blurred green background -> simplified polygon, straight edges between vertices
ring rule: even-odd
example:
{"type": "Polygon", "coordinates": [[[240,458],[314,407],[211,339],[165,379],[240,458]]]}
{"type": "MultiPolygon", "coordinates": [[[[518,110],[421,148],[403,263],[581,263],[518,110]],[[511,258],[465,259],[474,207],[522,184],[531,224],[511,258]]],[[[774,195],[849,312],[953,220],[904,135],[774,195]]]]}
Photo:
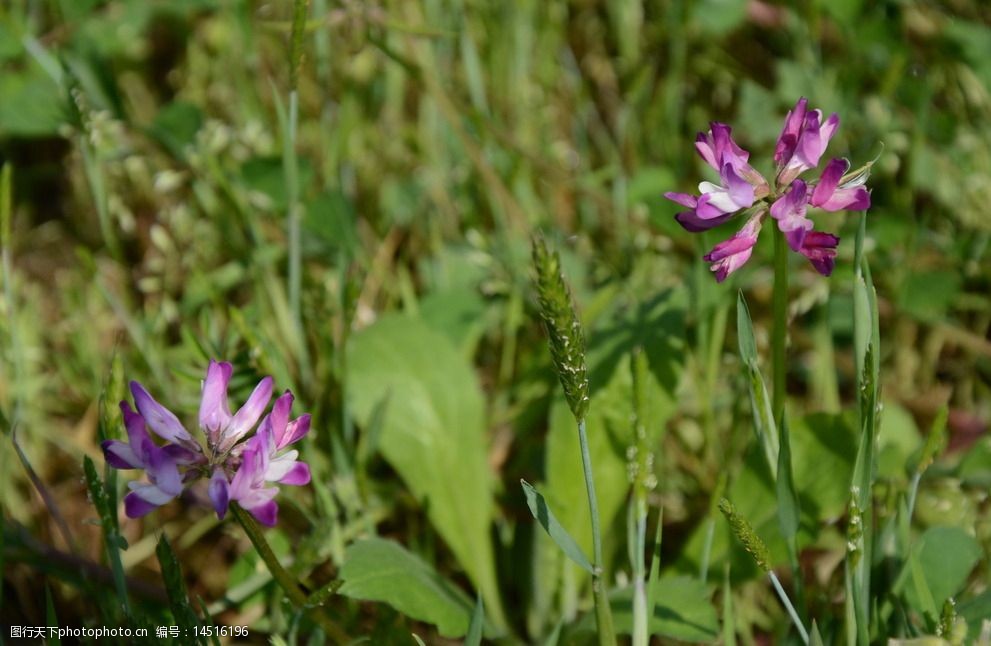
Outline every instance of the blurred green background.
{"type": "MultiPolygon", "coordinates": [[[[377,533],[406,545],[472,597],[479,587],[491,613],[499,596],[515,633],[535,638],[582,608],[582,583],[537,540],[516,481],[541,481],[577,534],[584,531],[576,455],[530,288],[529,237],[540,230],[560,252],[588,333],[597,433],[593,443],[617,572],[623,569],[629,405],[628,351],[640,344],[651,358],[656,487],[652,503],[664,508],[663,561],[673,573],[697,573],[699,543],[722,472],[763,492],[767,476],[754,472],[744,377],[737,359],[732,310],[738,288],[747,295],[765,357],[770,316],[770,243],[765,239],[746,267],[718,286],[699,256],[734,231],[733,224],[698,236],[679,229],[664,190],[691,191],[704,174],[692,142],[711,120],[727,121],[756,167],[767,174],[784,115],[801,95],[842,122],[827,155],[849,157],[855,167],[875,157],[867,247],[882,310],[882,500],[905,488],[908,465],[941,405],[949,405],[950,449],[920,493],[919,529],[946,524],[962,528],[981,554],[953,592],[980,599],[988,581],[991,382],[991,7],[979,0],[778,3],[734,0],[311,1],[299,78],[298,172],[302,213],[303,290],[300,322],[295,320],[287,296],[285,133],[278,116],[289,92],[291,3],[209,0],[5,0],[0,6],[0,159],[13,169],[11,227],[5,234],[0,352],[0,492],[4,521],[4,613],[26,623],[44,621],[44,585],[51,585],[61,623],[78,625],[97,615],[49,550],[76,562],[100,562],[99,531],[79,473],[84,454],[101,464],[97,428],[113,358],[185,419],[193,419],[207,357],[236,363],[235,400],[267,373],[315,417],[315,431],[303,450],[316,475],[313,487],[281,494],[285,510],[274,540],[316,582],[335,577],[354,538],[377,533]],[[42,501],[22,462],[28,462],[59,511],[42,501]],[[426,435],[448,451],[416,453],[426,435]]],[[[836,555],[849,480],[829,480],[851,462],[840,411],[853,407],[851,300],[854,214],[817,214],[817,227],[842,236],[835,275],[824,280],[797,256],[791,259],[790,411],[808,432],[796,448],[798,486],[810,495],[809,567],[817,571],[819,613],[834,613],[836,555]]],[[[161,526],[174,541],[191,589],[228,623],[279,631],[274,598],[238,532],[187,500],[142,521],[121,520],[128,574],[154,587],[154,532],[161,526]]],[[[339,606],[350,631],[388,638],[411,629],[397,613],[352,604],[339,606]]],[[[770,633],[787,622],[769,595],[740,593],[740,634],[770,633]]],[[[774,512],[753,492],[745,509],[774,533],[774,512]]],[[[717,581],[730,539],[720,522],[712,558],[717,581]]],[[[733,572],[744,584],[754,567],[738,555],[733,572]]]]}

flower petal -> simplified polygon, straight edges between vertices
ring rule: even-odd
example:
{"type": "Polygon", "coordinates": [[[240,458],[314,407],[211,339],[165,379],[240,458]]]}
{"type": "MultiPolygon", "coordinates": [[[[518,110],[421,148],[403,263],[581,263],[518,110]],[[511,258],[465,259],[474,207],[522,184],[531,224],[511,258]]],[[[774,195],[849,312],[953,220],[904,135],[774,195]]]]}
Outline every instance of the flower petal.
{"type": "Polygon", "coordinates": [[[232,364],[225,362],[218,362],[211,359],[207,371],[206,377],[203,383],[199,415],[199,423],[201,428],[214,435],[229,424],[231,417],[227,399],[227,392],[233,369],[232,364]]]}
{"type": "Polygon", "coordinates": [[[261,524],[268,527],[272,527],[277,524],[278,508],[278,504],[274,500],[252,507],[245,507],[261,524]]]}
{"type": "Polygon", "coordinates": [[[712,218],[702,218],[697,215],[695,211],[686,211],[676,214],[675,219],[683,228],[690,232],[699,232],[707,230],[722,224],[732,218],[736,214],[732,213],[725,213],[718,217],[712,218]]]}
{"type": "Polygon", "coordinates": [[[302,439],[310,430],[311,418],[311,414],[303,414],[298,418],[289,423],[285,434],[278,448],[290,445],[302,439]]]}
{"type": "Polygon", "coordinates": [[[228,480],[222,468],[216,467],[211,477],[208,489],[208,494],[219,519],[224,519],[229,506],[230,496],[228,480]]]}
{"type": "Polygon", "coordinates": [[[131,492],[124,497],[124,504],[126,516],[133,519],[142,517],[158,508],[161,505],[147,501],[136,492],[131,492]]]}
{"type": "Polygon", "coordinates": [[[792,183],[787,192],[770,206],[770,214],[778,223],[778,227],[786,236],[790,247],[795,251],[800,251],[805,233],[813,228],[813,224],[805,217],[806,211],[807,184],[803,181],[796,178],[792,183]]]}
{"type": "Polygon", "coordinates": [[[223,432],[219,444],[219,450],[223,452],[228,450],[239,440],[255,425],[267,406],[272,394],[273,382],[272,377],[265,377],[257,385],[243,406],[239,409],[223,432]]]}
{"type": "Polygon", "coordinates": [[[285,474],[282,478],[278,480],[281,484],[297,486],[308,484],[311,479],[311,475],[310,470],[307,464],[303,462],[298,461],[293,464],[292,469],[285,474]]]}
{"type": "Polygon", "coordinates": [[[774,156],[774,160],[777,166],[781,167],[791,159],[797,144],[805,118],[808,102],[806,98],[802,97],[798,101],[793,109],[788,112],[782,131],[777,141],[774,156]]]}
{"type": "Polygon", "coordinates": [[[118,469],[139,469],[144,467],[143,463],[128,444],[115,440],[106,440],[100,443],[107,463],[111,466],[118,469]]]}
{"type": "Polygon", "coordinates": [[[814,190],[810,199],[810,203],[815,206],[820,206],[828,200],[835,192],[841,178],[849,167],[849,163],[846,159],[840,158],[834,158],[827,165],[820,177],[819,181],[814,190]]]}
{"type": "Polygon", "coordinates": [[[837,189],[829,199],[823,203],[818,205],[823,210],[831,212],[844,210],[855,211],[860,211],[867,210],[871,205],[870,192],[865,188],[861,186],[860,187],[845,189],[837,189]]]}
{"type": "Polygon", "coordinates": [[[271,412],[263,424],[268,424],[267,429],[271,433],[274,440],[276,449],[281,448],[289,443],[283,441],[289,421],[289,416],[294,399],[293,395],[290,391],[286,390],[281,396],[276,399],[271,412]]]}
{"type": "Polygon", "coordinates": [[[163,492],[173,497],[177,496],[183,490],[183,482],[175,463],[164,450],[157,448],[150,453],[150,458],[146,466],[146,471],[151,481],[163,492]]]}
{"type": "Polygon", "coordinates": [[[838,237],[830,233],[812,231],[806,235],[800,252],[807,257],[818,272],[825,276],[831,275],[835,263],[836,251],[839,241],[838,237]]]}
{"type": "Polygon", "coordinates": [[[198,449],[198,446],[174,414],[156,401],[144,388],[139,382],[131,381],[130,387],[137,409],[149,427],[160,437],[168,441],[175,442],[198,449]]]}
{"type": "Polygon", "coordinates": [[[696,196],[687,193],[669,192],[664,193],[664,197],[683,206],[694,209],[697,205],[697,200],[696,196]]]}
{"type": "Polygon", "coordinates": [[[128,487],[132,490],[132,494],[154,505],[159,506],[170,501],[176,497],[174,494],[164,491],[159,487],[153,484],[134,481],[128,483],[128,487]]]}

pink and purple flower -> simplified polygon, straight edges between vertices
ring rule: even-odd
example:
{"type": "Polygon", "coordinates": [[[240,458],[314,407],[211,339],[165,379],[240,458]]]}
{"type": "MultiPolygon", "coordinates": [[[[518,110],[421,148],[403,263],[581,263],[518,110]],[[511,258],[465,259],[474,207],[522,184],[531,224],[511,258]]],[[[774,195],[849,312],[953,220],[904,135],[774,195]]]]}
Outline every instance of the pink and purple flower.
{"type": "Polygon", "coordinates": [[[768,217],[774,219],[791,249],[807,257],[818,272],[827,276],[832,273],[839,238],[832,234],[814,231],[813,222],[806,216],[809,207],[830,211],[863,211],[870,207],[870,193],[864,185],[870,164],[848,175],[849,161],[839,158],[833,159],[827,164],[819,179],[807,182],[798,177],[806,171],[817,167],[839,125],[839,117],[835,113],[824,119],[821,109],[808,110],[808,99],[801,98],[787,116],[774,153],[776,172],[774,189],[749,162],[749,154],[732,139],[730,126],[717,122],[711,123],[709,133],[698,133],[695,146],[702,159],[719,174],[720,184],[703,180],[699,185],[699,195],[673,192],[665,193],[665,197],[688,209],[676,214],[675,218],[687,231],[700,232],[718,226],[745,212],[748,221],[737,234],[713,248],[704,258],[711,266],[717,281],[721,282],[749,260],[763,221],[768,217]]]}
{"type": "Polygon", "coordinates": [[[305,485],[311,480],[308,464],[298,460],[298,450],[286,448],[308,434],[311,416],[306,414],[289,421],[294,396],[288,391],[277,398],[270,413],[262,418],[272,396],[273,380],[267,376],[259,382],[243,406],[234,415],[229,411],[227,391],[233,370],[232,364],[210,360],[203,385],[198,419],[205,441],[205,449],[182,424],[174,414],[156,401],[139,382],[131,382],[130,387],[137,412],[125,400],[120,404],[129,441],[107,440],[101,445],[109,465],[116,468],[145,470],[148,482],[129,482],[130,493],[124,498],[125,512],[131,518],[141,517],[179,496],[184,489],[201,479],[208,479],[207,494],[218,516],[224,518],[231,501],[237,502],[263,524],[270,526],[276,523],[278,506],[274,499],[278,492],[278,484],[305,485]],[[160,445],[152,439],[148,429],[166,442],[160,445]]]}

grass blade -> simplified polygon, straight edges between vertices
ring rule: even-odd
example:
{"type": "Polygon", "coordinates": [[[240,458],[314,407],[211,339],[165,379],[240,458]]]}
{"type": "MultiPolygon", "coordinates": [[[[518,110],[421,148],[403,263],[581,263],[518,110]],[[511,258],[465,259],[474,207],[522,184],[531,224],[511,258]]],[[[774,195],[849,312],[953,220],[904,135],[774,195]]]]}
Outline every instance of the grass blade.
{"type": "Polygon", "coordinates": [[[88,456],[83,459],[84,475],[91,500],[99,516],[104,538],[105,549],[110,566],[118,599],[125,615],[130,619],[131,613],[123,567],[120,557],[119,549],[126,549],[127,543],[119,533],[116,520],[116,507],[111,505],[111,500],[103,483],[100,479],[93,461],[88,456]]]}
{"type": "Polygon", "coordinates": [[[591,574],[595,570],[576,542],[556,518],[546,503],[545,499],[534,487],[524,480],[520,481],[531,513],[559,548],[573,561],[591,574]]]}
{"type": "Polygon", "coordinates": [[[482,598],[479,596],[473,612],[464,644],[466,646],[480,646],[482,638],[484,623],[484,610],[482,598]]]}
{"type": "Polygon", "coordinates": [[[156,547],[156,555],[161,568],[163,582],[168,596],[170,608],[175,619],[181,628],[187,629],[200,625],[199,619],[190,604],[179,562],[165,534],[162,532],[156,547]]]}
{"type": "Polygon", "coordinates": [[[765,383],[758,366],[758,357],[752,322],[746,301],[741,291],[738,296],[737,311],[737,331],[740,356],[748,371],[748,385],[755,433],[763,449],[772,474],[777,472],[779,444],[770,398],[765,383]]]}

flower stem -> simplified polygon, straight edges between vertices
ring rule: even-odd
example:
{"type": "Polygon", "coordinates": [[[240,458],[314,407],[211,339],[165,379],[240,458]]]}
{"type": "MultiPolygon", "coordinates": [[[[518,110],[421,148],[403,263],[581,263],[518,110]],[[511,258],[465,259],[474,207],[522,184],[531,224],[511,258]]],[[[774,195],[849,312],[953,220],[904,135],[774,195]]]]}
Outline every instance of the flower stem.
{"type": "Polygon", "coordinates": [[[774,226],[774,268],[773,301],[772,357],[773,369],[773,388],[772,407],[773,417],[777,425],[782,423],[786,393],[786,365],[785,350],[787,335],[787,293],[788,287],[787,264],[787,243],[783,233],[774,226]]]}
{"type": "Polygon", "coordinates": [[[578,423],[578,429],[584,477],[587,491],[592,529],[594,571],[592,577],[592,581],[599,641],[600,646],[614,646],[616,642],[613,626],[610,606],[604,581],[602,580],[603,566],[602,547],[598,506],[595,491],[586,431],[585,419],[581,419],[578,423]]]}
{"type": "Polygon", "coordinates": [[[230,509],[232,514],[242,527],[273,577],[286,594],[290,601],[299,609],[305,612],[310,619],[319,626],[329,638],[336,643],[345,643],[350,640],[341,628],[317,608],[308,606],[307,597],[295,578],[284,569],[265,538],[260,527],[252,516],[235,503],[231,503],[230,509]]]}
{"type": "Polygon", "coordinates": [[[773,586],[786,609],[793,623],[797,629],[804,643],[809,645],[809,637],[807,632],[799,617],[797,612],[784,590],[779,580],[773,571],[769,571],[768,574],[773,586]]]}

